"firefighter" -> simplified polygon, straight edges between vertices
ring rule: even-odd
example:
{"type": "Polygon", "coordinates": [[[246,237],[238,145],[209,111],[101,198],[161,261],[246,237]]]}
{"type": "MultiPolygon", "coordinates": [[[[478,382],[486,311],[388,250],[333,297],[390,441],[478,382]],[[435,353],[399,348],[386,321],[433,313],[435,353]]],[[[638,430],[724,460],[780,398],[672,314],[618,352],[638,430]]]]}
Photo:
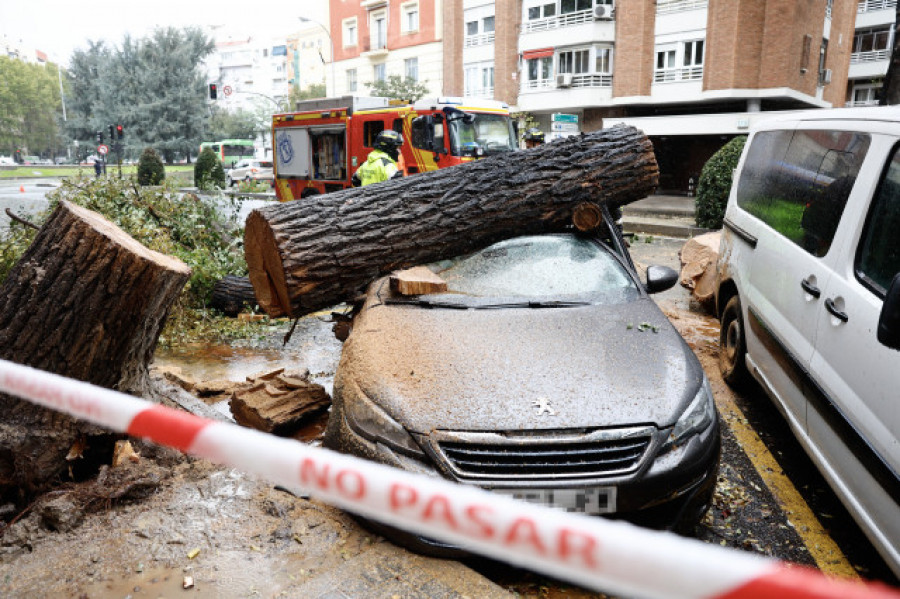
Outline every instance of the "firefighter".
{"type": "Polygon", "coordinates": [[[373,143],[373,150],[368,156],[365,162],[357,169],[352,178],[353,186],[362,186],[404,176],[398,165],[399,151],[403,143],[403,138],[401,134],[393,130],[388,129],[380,132],[373,143]]]}

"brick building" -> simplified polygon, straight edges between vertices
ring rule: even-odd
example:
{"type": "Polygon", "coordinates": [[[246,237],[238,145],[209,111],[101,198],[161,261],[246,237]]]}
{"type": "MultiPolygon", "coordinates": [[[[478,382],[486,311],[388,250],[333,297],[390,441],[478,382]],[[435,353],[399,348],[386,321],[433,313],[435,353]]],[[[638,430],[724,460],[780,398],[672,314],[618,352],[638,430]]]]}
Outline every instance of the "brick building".
{"type": "Polygon", "coordinates": [[[443,92],[443,45],[442,17],[439,0],[330,0],[330,26],[335,56],[336,86],[329,86],[329,95],[366,95],[369,91],[366,85],[378,80],[384,80],[393,75],[412,78],[426,86],[432,96],[443,92]]]}

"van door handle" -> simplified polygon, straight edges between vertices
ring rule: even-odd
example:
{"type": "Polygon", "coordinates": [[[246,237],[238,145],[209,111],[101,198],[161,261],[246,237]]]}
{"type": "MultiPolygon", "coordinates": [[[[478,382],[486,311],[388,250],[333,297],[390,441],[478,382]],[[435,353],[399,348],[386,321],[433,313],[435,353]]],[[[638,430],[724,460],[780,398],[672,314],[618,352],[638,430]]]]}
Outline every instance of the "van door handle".
{"type": "Polygon", "coordinates": [[[813,297],[816,298],[820,298],[821,292],[819,288],[811,283],[808,279],[802,279],[801,282],[801,286],[803,289],[805,291],[813,297]]]}
{"type": "Polygon", "coordinates": [[[840,320],[845,323],[848,322],[849,318],[847,314],[836,307],[834,302],[832,298],[825,299],[825,306],[827,311],[840,320]]]}

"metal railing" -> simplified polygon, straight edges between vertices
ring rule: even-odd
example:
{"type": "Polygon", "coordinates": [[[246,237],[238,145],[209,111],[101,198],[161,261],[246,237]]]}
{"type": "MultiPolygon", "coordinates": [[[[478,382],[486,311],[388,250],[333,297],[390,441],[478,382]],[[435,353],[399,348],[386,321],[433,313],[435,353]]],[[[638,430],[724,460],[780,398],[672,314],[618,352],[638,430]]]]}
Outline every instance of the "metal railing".
{"type": "Polygon", "coordinates": [[[491,98],[493,98],[494,94],[494,87],[479,87],[477,88],[467,89],[464,93],[464,97],[491,98]]]}
{"type": "Polygon", "coordinates": [[[863,100],[849,101],[845,103],[845,107],[860,107],[875,106],[879,105],[879,101],[876,99],[869,100],[863,100]]]}
{"type": "Polygon", "coordinates": [[[708,7],[708,0],[658,0],[656,14],[664,14],[688,11],[690,10],[705,9],[708,7]]]}
{"type": "Polygon", "coordinates": [[[654,82],[656,83],[701,80],[703,76],[703,65],[697,66],[657,70],[654,73],[654,82]]]}
{"type": "Polygon", "coordinates": [[[562,15],[527,21],[521,25],[522,33],[528,33],[545,31],[594,21],[592,10],[587,10],[569,13],[562,15]]]}
{"type": "Polygon", "coordinates": [[[858,4],[858,13],[863,13],[884,10],[894,10],[897,5],[897,0],[861,0],[858,4]]]}
{"type": "Polygon", "coordinates": [[[493,32],[484,33],[475,35],[466,35],[464,41],[464,47],[466,48],[484,45],[493,44],[495,37],[495,33],[493,32]]]}
{"type": "Polygon", "coordinates": [[[856,52],[851,54],[850,61],[851,64],[856,64],[880,61],[886,61],[890,59],[891,54],[891,50],[887,49],[882,50],[863,52],[856,52]]]}
{"type": "MultiPolygon", "coordinates": [[[[579,88],[607,88],[612,87],[612,74],[597,73],[593,74],[573,74],[570,85],[563,87],[559,87],[559,89],[579,88]]],[[[532,91],[551,89],[558,88],[555,77],[524,82],[520,91],[525,93],[532,91]]]]}

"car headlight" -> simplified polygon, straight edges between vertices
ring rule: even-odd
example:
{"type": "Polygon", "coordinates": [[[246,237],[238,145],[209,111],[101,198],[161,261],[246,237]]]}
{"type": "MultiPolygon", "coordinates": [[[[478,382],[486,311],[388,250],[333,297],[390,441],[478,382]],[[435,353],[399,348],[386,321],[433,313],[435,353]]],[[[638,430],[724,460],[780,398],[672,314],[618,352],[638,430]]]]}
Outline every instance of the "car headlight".
{"type": "Polygon", "coordinates": [[[421,458],[425,455],[404,427],[391,418],[386,412],[371,401],[360,391],[349,401],[344,400],[344,413],[350,427],[364,438],[374,442],[379,442],[402,453],[421,458]]]}
{"type": "Polygon", "coordinates": [[[714,400],[708,380],[704,375],[703,381],[694,399],[678,420],[660,449],[661,454],[680,445],[690,437],[704,431],[714,422],[716,415],[714,400]]]}

